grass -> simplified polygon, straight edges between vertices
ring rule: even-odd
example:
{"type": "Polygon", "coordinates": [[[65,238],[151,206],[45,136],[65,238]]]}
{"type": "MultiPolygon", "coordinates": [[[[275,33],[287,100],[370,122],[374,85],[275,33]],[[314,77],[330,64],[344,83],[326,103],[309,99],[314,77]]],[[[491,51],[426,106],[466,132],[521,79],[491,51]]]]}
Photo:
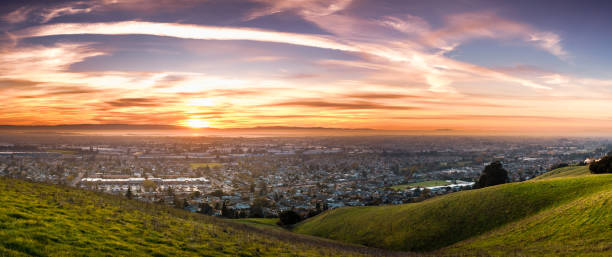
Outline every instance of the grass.
{"type": "Polygon", "coordinates": [[[562,168],[556,169],[545,173],[539,176],[534,178],[534,180],[548,179],[552,178],[571,177],[590,175],[591,174],[589,170],[588,166],[568,166],[562,168]]]}
{"type": "Polygon", "coordinates": [[[392,186],[391,189],[398,190],[403,190],[416,187],[429,187],[440,186],[444,186],[452,184],[452,182],[449,182],[445,180],[433,180],[429,181],[418,182],[406,184],[392,186]]]}
{"type": "Polygon", "coordinates": [[[190,163],[190,165],[192,169],[203,168],[208,167],[212,169],[213,168],[221,167],[223,165],[220,163],[190,163]]]}
{"type": "Polygon", "coordinates": [[[537,254],[566,255],[612,254],[612,246],[609,242],[600,240],[605,236],[609,236],[612,223],[609,215],[610,201],[604,198],[609,195],[612,188],[612,175],[599,175],[579,176],[575,174],[583,172],[584,167],[574,167],[556,175],[555,179],[542,179],[502,185],[476,190],[463,191],[433,198],[419,203],[389,206],[365,207],[350,207],[331,210],[307,220],[296,227],[295,232],[324,237],[364,245],[388,249],[411,251],[431,251],[451,246],[447,252],[456,255],[461,253],[511,255],[516,251],[520,251],[535,238],[541,240],[534,245],[533,251],[525,249],[527,253],[537,254]],[[521,233],[504,232],[505,226],[526,222],[522,229],[531,229],[530,224],[540,224],[539,228],[521,233]],[[463,246],[459,243],[456,248],[452,248],[455,243],[499,230],[498,234],[463,246]],[[591,237],[579,225],[590,223],[592,228],[598,227],[599,231],[606,230],[591,237]],[[571,237],[576,238],[575,244],[581,244],[573,249],[571,244],[556,243],[557,237],[569,241],[571,237]],[[547,233],[554,236],[539,236],[547,233]],[[582,201],[585,205],[576,205],[582,201]],[[603,204],[605,209],[598,208],[603,204]],[[508,244],[503,240],[509,240],[508,244]]]}
{"type": "MultiPolygon", "coordinates": [[[[161,205],[145,203],[116,196],[65,187],[35,183],[0,177],[0,256],[351,256],[374,255],[405,255],[403,254],[351,245],[273,229],[265,229],[175,209],[161,205]]],[[[272,221],[260,221],[267,224],[272,221]]]]}
{"type": "Polygon", "coordinates": [[[539,213],[531,217],[512,223],[488,233],[453,245],[437,253],[437,255],[447,255],[451,256],[464,255],[472,256],[482,254],[497,256],[504,256],[510,253],[519,256],[612,256],[612,189],[605,192],[578,199],[561,206],[539,213]]]}
{"type": "Polygon", "coordinates": [[[279,222],[279,218],[242,218],[244,219],[239,219],[233,220],[233,221],[244,224],[252,225],[258,227],[269,229],[278,229],[283,230],[285,229],[277,225],[277,222],[279,222]]]}

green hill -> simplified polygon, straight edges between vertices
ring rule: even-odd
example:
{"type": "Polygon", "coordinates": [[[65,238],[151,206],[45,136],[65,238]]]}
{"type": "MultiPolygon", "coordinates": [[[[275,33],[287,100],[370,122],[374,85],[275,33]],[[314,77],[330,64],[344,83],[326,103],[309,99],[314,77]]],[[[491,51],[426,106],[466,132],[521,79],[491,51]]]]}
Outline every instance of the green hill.
{"type": "Polygon", "coordinates": [[[552,209],[544,211],[533,216],[507,225],[495,230],[465,241],[460,242],[441,251],[436,255],[448,255],[452,256],[463,255],[474,255],[483,254],[501,256],[511,253],[515,255],[526,256],[546,255],[551,256],[612,256],[612,189],[601,193],[584,197],[552,209]]]}
{"type": "Polygon", "coordinates": [[[539,176],[534,178],[534,180],[548,179],[553,178],[571,177],[582,176],[591,175],[588,166],[569,166],[567,167],[559,168],[545,173],[539,176]]]}
{"type": "Polygon", "coordinates": [[[334,242],[329,240],[300,235],[276,229],[265,229],[175,209],[160,205],[146,203],[115,196],[64,187],[34,183],[14,179],[0,178],[0,256],[351,256],[374,255],[407,255],[402,253],[397,253],[334,242]]]}
{"type": "Polygon", "coordinates": [[[608,200],[612,190],[612,175],[596,175],[580,176],[585,167],[573,167],[554,173],[547,178],[454,193],[434,198],[418,203],[390,206],[364,207],[351,207],[332,210],[305,221],[295,228],[295,232],[325,237],[375,247],[398,250],[419,251],[430,251],[448,247],[436,253],[455,255],[491,254],[508,255],[524,250],[534,255],[543,254],[559,255],[576,253],[583,254],[603,255],[612,253],[612,242],[601,238],[612,238],[612,221],[610,217],[611,201],[608,200]],[[471,238],[470,241],[459,242],[471,238]],[[576,239],[570,243],[572,237],[576,239]]]}

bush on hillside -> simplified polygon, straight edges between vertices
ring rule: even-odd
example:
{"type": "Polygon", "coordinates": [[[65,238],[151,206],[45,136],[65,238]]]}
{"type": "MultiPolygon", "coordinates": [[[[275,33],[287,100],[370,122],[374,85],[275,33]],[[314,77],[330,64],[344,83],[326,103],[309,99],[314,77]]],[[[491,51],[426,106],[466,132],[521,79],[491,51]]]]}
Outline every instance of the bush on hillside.
{"type": "Polygon", "coordinates": [[[475,188],[482,188],[495,185],[507,183],[509,180],[508,173],[503,167],[500,161],[494,161],[485,167],[479,179],[476,183],[475,188]]]}
{"type": "Polygon", "coordinates": [[[594,174],[611,173],[612,173],[612,155],[607,155],[600,160],[595,162],[591,163],[589,167],[590,172],[594,174]]]}
{"type": "Polygon", "coordinates": [[[280,213],[279,216],[280,222],[279,220],[280,225],[287,226],[289,226],[297,223],[301,221],[301,216],[297,213],[295,211],[289,210],[290,211],[285,211],[280,213]]]}

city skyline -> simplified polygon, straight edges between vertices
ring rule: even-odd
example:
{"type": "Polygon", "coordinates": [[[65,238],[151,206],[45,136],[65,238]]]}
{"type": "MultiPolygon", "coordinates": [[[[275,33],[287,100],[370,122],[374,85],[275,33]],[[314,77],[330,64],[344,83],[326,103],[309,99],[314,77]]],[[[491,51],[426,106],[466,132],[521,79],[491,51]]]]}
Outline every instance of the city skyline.
{"type": "Polygon", "coordinates": [[[606,11],[609,3],[594,1],[588,4],[566,1],[511,2],[505,1],[325,1],[312,0],[290,1],[180,1],[101,0],[89,1],[36,2],[8,1],[0,5],[0,29],[2,33],[0,63],[0,125],[110,124],[153,124],[176,125],[194,128],[235,128],[277,126],[299,127],[366,128],[382,130],[450,130],[509,134],[604,135],[612,130],[612,118],[606,111],[612,107],[612,77],[607,68],[610,64],[607,29],[610,24],[606,11]]]}

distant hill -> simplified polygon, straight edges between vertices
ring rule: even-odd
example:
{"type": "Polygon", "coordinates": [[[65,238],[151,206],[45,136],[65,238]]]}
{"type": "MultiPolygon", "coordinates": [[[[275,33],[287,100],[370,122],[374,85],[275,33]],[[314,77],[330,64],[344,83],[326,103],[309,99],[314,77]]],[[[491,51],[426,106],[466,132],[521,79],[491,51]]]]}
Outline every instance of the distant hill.
{"type": "Polygon", "coordinates": [[[86,191],[72,188],[34,183],[14,179],[0,178],[0,256],[371,256],[404,256],[409,254],[367,248],[296,234],[279,229],[260,228],[198,214],[194,214],[160,205],[141,202],[122,197],[86,191]]]}
{"type": "Polygon", "coordinates": [[[564,168],[560,171],[555,171],[536,180],[501,185],[475,190],[464,191],[433,198],[419,203],[389,206],[363,207],[348,207],[329,211],[302,222],[293,231],[300,233],[325,237],[348,242],[387,249],[424,252],[435,251],[434,255],[466,256],[485,255],[505,256],[509,255],[530,256],[535,255],[612,256],[612,205],[612,175],[588,175],[584,166],[564,168]]]}

